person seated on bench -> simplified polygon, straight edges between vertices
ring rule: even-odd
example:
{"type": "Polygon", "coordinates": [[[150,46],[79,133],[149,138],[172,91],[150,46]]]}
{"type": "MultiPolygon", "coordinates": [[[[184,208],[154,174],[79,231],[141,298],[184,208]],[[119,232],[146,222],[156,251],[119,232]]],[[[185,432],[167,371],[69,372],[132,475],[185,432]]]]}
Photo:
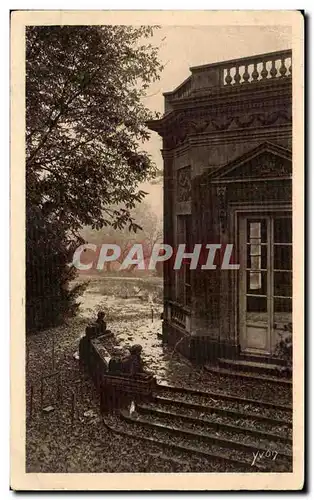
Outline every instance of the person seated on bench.
{"type": "Polygon", "coordinates": [[[111,331],[107,329],[107,325],[105,319],[105,314],[103,311],[99,311],[97,315],[97,319],[91,325],[87,326],[85,332],[86,336],[90,339],[96,338],[99,336],[107,335],[108,337],[113,335],[111,331]]]}
{"type": "Polygon", "coordinates": [[[110,359],[108,368],[110,376],[111,375],[122,375],[122,364],[121,353],[119,349],[115,349],[113,352],[112,356],[110,359]]]}
{"type": "Polygon", "coordinates": [[[122,361],[122,365],[123,373],[131,376],[135,376],[146,377],[151,376],[151,374],[145,370],[142,358],[141,359],[142,346],[138,344],[132,346],[129,350],[131,355],[122,361]]]}
{"type": "Polygon", "coordinates": [[[105,312],[103,311],[99,311],[97,315],[97,318],[95,324],[97,328],[98,332],[98,335],[112,335],[111,331],[107,329],[107,325],[105,319],[105,312]]]}

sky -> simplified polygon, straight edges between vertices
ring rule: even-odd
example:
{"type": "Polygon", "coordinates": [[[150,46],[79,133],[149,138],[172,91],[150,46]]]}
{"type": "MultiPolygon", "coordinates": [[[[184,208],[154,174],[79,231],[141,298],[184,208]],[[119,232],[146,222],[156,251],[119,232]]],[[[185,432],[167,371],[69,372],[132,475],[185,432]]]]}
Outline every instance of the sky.
{"type": "MultiPolygon", "coordinates": [[[[164,26],[156,31],[150,42],[159,47],[159,58],[165,67],[159,81],[153,83],[148,90],[147,96],[144,100],[145,105],[153,111],[164,112],[164,102],[163,93],[173,90],[190,75],[189,67],[208,64],[225,60],[291,48],[292,44],[291,30],[290,26],[200,26],[164,26]]],[[[162,185],[151,185],[146,183],[140,187],[149,193],[146,200],[158,214],[162,214],[162,185]]],[[[151,156],[160,169],[163,165],[160,150],[162,146],[161,139],[156,132],[151,132],[151,139],[145,144],[144,148],[151,156]]]]}

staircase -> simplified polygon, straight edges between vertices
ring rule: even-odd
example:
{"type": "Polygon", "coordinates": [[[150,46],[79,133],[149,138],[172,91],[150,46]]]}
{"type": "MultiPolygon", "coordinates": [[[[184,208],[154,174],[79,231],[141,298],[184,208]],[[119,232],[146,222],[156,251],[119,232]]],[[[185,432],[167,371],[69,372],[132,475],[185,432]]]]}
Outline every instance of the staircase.
{"type": "Polygon", "coordinates": [[[205,369],[210,372],[222,375],[253,379],[263,380],[271,382],[278,382],[286,384],[292,384],[291,376],[287,372],[283,363],[281,360],[272,361],[267,358],[256,356],[248,356],[241,354],[238,359],[219,358],[217,366],[206,365],[205,369]]]}

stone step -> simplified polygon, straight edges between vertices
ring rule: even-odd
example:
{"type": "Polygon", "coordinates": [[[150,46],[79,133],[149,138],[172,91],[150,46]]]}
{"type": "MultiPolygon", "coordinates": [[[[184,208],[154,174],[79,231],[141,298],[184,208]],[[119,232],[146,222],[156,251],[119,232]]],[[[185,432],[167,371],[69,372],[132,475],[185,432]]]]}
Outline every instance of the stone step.
{"type": "Polygon", "coordinates": [[[282,366],[285,365],[285,360],[278,358],[272,358],[257,354],[250,354],[243,352],[241,352],[238,359],[246,361],[251,361],[260,363],[264,363],[268,365],[278,365],[282,366]]]}
{"type": "Polygon", "coordinates": [[[231,377],[236,378],[234,377],[240,378],[268,382],[279,383],[287,385],[292,385],[292,378],[280,377],[273,375],[266,375],[262,373],[254,373],[250,372],[242,371],[238,369],[234,370],[217,366],[205,365],[204,368],[208,372],[224,376],[231,377]]]}
{"type": "Polygon", "coordinates": [[[276,364],[272,364],[258,361],[254,361],[241,359],[232,359],[220,358],[218,361],[219,367],[233,370],[238,371],[246,372],[255,373],[273,376],[281,376],[282,370],[282,366],[276,364]]]}

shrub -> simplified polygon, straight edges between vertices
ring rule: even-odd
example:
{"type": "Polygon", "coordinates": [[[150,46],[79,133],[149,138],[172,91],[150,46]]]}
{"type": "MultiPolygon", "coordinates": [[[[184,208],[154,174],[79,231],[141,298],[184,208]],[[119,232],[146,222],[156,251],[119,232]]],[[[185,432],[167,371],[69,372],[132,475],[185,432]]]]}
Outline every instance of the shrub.
{"type": "Polygon", "coordinates": [[[70,288],[70,283],[76,275],[76,269],[67,265],[72,261],[73,251],[72,245],[66,242],[65,236],[56,222],[48,221],[43,218],[40,210],[27,208],[26,233],[26,326],[27,332],[38,330],[58,325],[70,317],[75,316],[79,306],[76,300],[89,283],[82,283],[70,288]]]}
{"type": "Polygon", "coordinates": [[[285,331],[288,333],[280,334],[280,339],[276,346],[275,352],[277,356],[281,359],[285,361],[286,368],[290,371],[292,371],[293,350],[292,327],[292,323],[287,324],[289,325],[285,325],[285,331]]]}

